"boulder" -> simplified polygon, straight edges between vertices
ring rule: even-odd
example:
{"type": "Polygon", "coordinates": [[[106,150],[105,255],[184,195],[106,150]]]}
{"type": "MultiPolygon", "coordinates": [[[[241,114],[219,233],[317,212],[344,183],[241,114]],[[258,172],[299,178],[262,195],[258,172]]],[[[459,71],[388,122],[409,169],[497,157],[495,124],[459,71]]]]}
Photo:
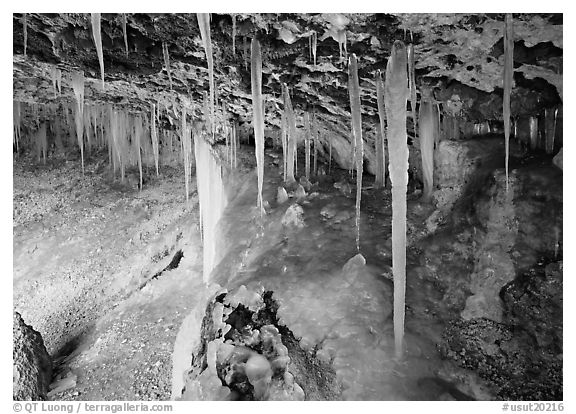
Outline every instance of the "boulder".
{"type": "Polygon", "coordinates": [[[41,335],[30,326],[25,324],[21,316],[18,312],[14,312],[13,319],[13,399],[19,401],[27,401],[46,400],[46,398],[52,375],[52,363],[49,355],[46,349],[41,335]]]}

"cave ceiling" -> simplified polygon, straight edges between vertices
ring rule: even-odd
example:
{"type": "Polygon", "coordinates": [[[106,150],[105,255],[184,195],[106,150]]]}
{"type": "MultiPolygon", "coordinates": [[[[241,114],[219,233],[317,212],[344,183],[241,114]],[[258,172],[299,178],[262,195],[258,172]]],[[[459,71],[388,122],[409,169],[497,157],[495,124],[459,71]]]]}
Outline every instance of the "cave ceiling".
{"type": "MultiPolygon", "coordinates": [[[[217,100],[224,109],[219,116],[235,118],[247,124],[251,122],[251,110],[249,44],[253,36],[261,41],[263,56],[263,82],[267,129],[280,126],[282,82],[289,86],[296,111],[313,111],[335,129],[350,120],[346,56],[353,53],[358,57],[363,119],[368,130],[378,121],[374,74],[385,69],[392,42],[399,39],[415,45],[417,90],[433,89],[435,98],[447,112],[473,120],[501,119],[504,14],[240,14],[211,14],[211,25],[217,100]],[[316,63],[310,46],[317,38],[316,63]]],[[[90,14],[69,13],[49,14],[27,13],[27,57],[23,55],[23,14],[16,12],[13,16],[13,75],[14,99],[27,102],[50,103],[73,102],[70,73],[82,70],[87,78],[85,96],[88,104],[111,103],[139,111],[148,111],[151,103],[161,105],[174,115],[166,121],[174,123],[182,105],[201,119],[208,88],[208,72],[205,54],[195,14],[126,14],[128,51],[124,47],[123,14],[102,14],[102,36],[106,86],[101,88],[99,63],[91,32],[90,14]],[[53,86],[54,68],[60,69],[63,81],[62,94],[55,94],[53,86]],[[163,43],[168,47],[172,81],[171,90],[163,56],[163,43]]],[[[562,100],[563,14],[514,14],[515,47],[514,62],[515,69],[512,108],[513,116],[531,115],[543,107],[558,106],[562,100]]]]}

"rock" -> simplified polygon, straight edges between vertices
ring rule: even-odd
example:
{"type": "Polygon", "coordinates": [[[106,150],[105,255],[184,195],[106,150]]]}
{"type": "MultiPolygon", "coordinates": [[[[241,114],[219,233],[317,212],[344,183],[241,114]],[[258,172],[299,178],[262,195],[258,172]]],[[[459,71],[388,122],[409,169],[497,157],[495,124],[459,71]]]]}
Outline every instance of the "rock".
{"type": "Polygon", "coordinates": [[[563,170],[563,149],[562,147],[556,156],[554,156],[553,161],[554,165],[563,170]]]}
{"type": "Polygon", "coordinates": [[[307,194],[304,188],[301,184],[298,184],[298,185],[294,193],[294,197],[298,200],[302,200],[307,197],[306,196],[307,194]]]}
{"type": "Polygon", "coordinates": [[[66,377],[54,382],[55,383],[50,384],[50,392],[48,393],[48,397],[51,398],[57,394],[72,388],[76,386],[77,379],[77,375],[71,372],[66,376],[66,377]]]}
{"type": "Polygon", "coordinates": [[[300,185],[307,191],[310,191],[312,185],[308,179],[304,176],[302,176],[299,181],[300,185]]]}
{"type": "MultiPolygon", "coordinates": [[[[483,166],[491,159],[495,159],[505,152],[503,146],[492,139],[477,139],[473,140],[459,141],[444,140],[439,143],[434,155],[434,185],[433,200],[437,208],[443,211],[450,210],[454,204],[463,194],[466,188],[482,171],[483,166]]],[[[421,171],[416,171],[416,176],[421,179],[421,171]]]]}
{"type": "Polygon", "coordinates": [[[281,220],[282,226],[290,228],[305,228],[304,216],[303,218],[304,213],[303,208],[298,204],[296,203],[289,206],[281,220]]]}
{"type": "Polygon", "coordinates": [[[21,316],[18,312],[14,312],[13,319],[13,399],[18,401],[41,400],[46,400],[49,385],[51,381],[52,371],[52,363],[49,355],[46,349],[41,335],[30,326],[25,324],[21,316]]]}
{"type": "Polygon", "coordinates": [[[278,188],[277,195],[277,199],[276,200],[278,204],[282,204],[287,201],[288,201],[289,198],[285,188],[281,186],[279,187],[278,188]]]}
{"type": "Polygon", "coordinates": [[[338,182],[334,183],[334,188],[339,189],[341,193],[345,195],[346,196],[350,196],[352,192],[352,187],[347,181],[343,180],[338,182]]]}

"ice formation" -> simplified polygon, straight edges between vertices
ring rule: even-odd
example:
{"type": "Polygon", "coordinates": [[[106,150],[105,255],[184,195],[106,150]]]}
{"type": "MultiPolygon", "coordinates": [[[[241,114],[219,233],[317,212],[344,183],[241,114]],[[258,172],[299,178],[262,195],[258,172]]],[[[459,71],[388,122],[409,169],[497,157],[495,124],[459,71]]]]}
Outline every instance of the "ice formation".
{"type": "Polygon", "coordinates": [[[75,98],[76,102],[75,111],[75,122],[77,138],[81,153],[82,170],[84,174],[84,154],[83,133],[84,129],[83,124],[84,100],[84,76],[82,72],[73,72],[72,75],[72,84],[75,98]]]}
{"type": "Polygon", "coordinates": [[[379,120],[379,130],[376,137],[376,160],[377,164],[376,168],[375,187],[380,188],[386,186],[386,117],[384,101],[384,83],[382,77],[382,73],[378,70],[376,82],[377,101],[379,120]]]}
{"type": "Polygon", "coordinates": [[[434,150],[434,141],[437,134],[436,131],[437,120],[436,107],[434,103],[426,101],[420,101],[419,128],[419,134],[422,164],[423,184],[423,189],[422,200],[430,203],[433,189],[434,150]]]}
{"type": "Polygon", "coordinates": [[[232,13],[231,15],[232,21],[232,45],[233,55],[236,56],[236,14],[232,13]]]}
{"type": "Polygon", "coordinates": [[[513,19],[511,13],[506,13],[505,18],[504,43],[504,69],[503,84],[504,88],[503,93],[503,113],[505,142],[505,161],[506,183],[506,189],[508,190],[509,139],[510,135],[510,101],[513,79],[513,74],[514,70],[513,63],[514,44],[513,31],[513,19]]]}
{"type": "Polygon", "coordinates": [[[251,44],[251,83],[253,110],[253,125],[254,131],[258,181],[258,199],[257,204],[262,216],[265,213],[262,195],[264,174],[264,113],[262,93],[262,60],[259,40],[253,38],[251,44]]]}
{"type": "Polygon", "coordinates": [[[296,181],[294,174],[296,150],[296,143],[297,135],[296,122],[288,88],[286,84],[283,84],[284,110],[286,115],[287,129],[288,132],[287,137],[287,150],[286,173],[284,179],[285,183],[292,183],[296,181]]]}
{"type": "Polygon", "coordinates": [[[356,197],[356,216],[355,220],[356,234],[356,245],[358,252],[360,249],[360,212],[363,169],[363,161],[364,157],[363,152],[362,124],[361,115],[361,105],[358,72],[356,55],[352,54],[349,60],[348,74],[349,76],[349,87],[350,103],[352,119],[352,127],[355,146],[354,157],[356,165],[356,178],[357,182],[356,197]]]}
{"type": "Polygon", "coordinates": [[[186,107],[182,106],[181,125],[181,136],[180,134],[181,143],[182,157],[184,166],[185,178],[185,184],[186,200],[189,201],[189,184],[191,172],[191,142],[190,129],[187,125],[187,114],[186,107]]]}
{"type": "Polygon", "coordinates": [[[529,120],[529,129],[530,145],[530,149],[533,150],[537,149],[538,145],[538,118],[536,117],[530,117],[529,120]]]}
{"type": "Polygon", "coordinates": [[[407,47],[408,61],[408,65],[409,69],[408,71],[410,92],[411,110],[413,121],[414,134],[416,136],[418,129],[418,122],[416,109],[417,103],[417,95],[415,79],[415,60],[414,45],[410,43],[407,47]]]}
{"type": "Polygon", "coordinates": [[[125,52],[127,58],[129,54],[128,46],[127,27],[127,15],[128,14],[124,13],[122,15],[122,24],[124,41],[125,47],[125,52]]]}
{"type": "Polygon", "coordinates": [[[552,154],[554,150],[554,145],[556,130],[557,114],[558,110],[557,108],[551,109],[546,108],[545,111],[545,149],[547,154],[552,154]]]}
{"type": "Polygon", "coordinates": [[[311,146],[310,139],[311,132],[310,123],[310,116],[308,112],[304,113],[305,135],[305,175],[306,179],[310,180],[310,163],[311,149],[310,144],[311,146]]]}
{"type": "Polygon", "coordinates": [[[392,48],[390,57],[387,63],[385,89],[385,102],[388,127],[389,171],[392,188],[392,252],[394,287],[394,330],[396,355],[399,359],[403,353],[406,276],[406,214],[407,206],[406,198],[408,178],[408,155],[406,121],[406,107],[409,89],[407,83],[407,56],[404,43],[396,40],[392,48]]]}
{"type": "Polygon", "coordinates": [[[13,136],[13,145],[15,145],[17,154],[19,151],[19,142],[21,138],[21,130],[22,132],[21,123],[21,103],[18,101],[13,101],[13,127],[14,131],[13,136]]]}
{"type": "Polygon", "coordinates": [[[162,42],[163,56],[166,69],[168,75],[170,91],[173,87],[172,82],[171,71],[169,55],[168,46],[166,42],[162,42]]]}
{"type": "Polygon", "coordinates": [[[311,47],[313,58],[313,62],[314,66],[316,66],[317,52],[317,33],[314,31],[311,36],[311,47]]]}
{"type": "Polygon", "coordinates": [[[214,71],[214,67],[212,47],[210,32],[210,13],[197,13],[197,18],[203,44],[204,47],[208,65],[210,96],[210,123],[213,137],[215,133],[215,124],[214,120],[215,112],[215,94],[214,71]]]}
{"type": "Polygon", "coordinates": [[[101,75],[101,79],[102,89],[104,89],[104,65],[102,44],[101,31],[101,13],[91,13],[92,33],[99,61],[101,75]]]}
{"type": "Polygon", "coordinates": [[[204,282],[208,283],[210,279],[210,274],[217,263],[216,227],[226,205],[226,201],[222,179],[221,169],[220,165],[211,152],[211,146],[200,136],[197,133],[194,138],[196,167],[196,173],[202,229],[203,243],[203,278],[204,282]]]}
{"type": "Polygon", "coordinates": [[[156,175],[159,176],[159,142],[158,133],[156,125],[156,105],[153,103],[151,103],[151,115],[150,127],[152,144],[154,157],[154,161],[156,170],[156,175]]]}
{"type": "Polygon", "coordinates": [[[24,57],[28,56],[27,55],[27,13],[23,13],[22,21],[23,27],[23,38],[24,50],[24,57]]]}

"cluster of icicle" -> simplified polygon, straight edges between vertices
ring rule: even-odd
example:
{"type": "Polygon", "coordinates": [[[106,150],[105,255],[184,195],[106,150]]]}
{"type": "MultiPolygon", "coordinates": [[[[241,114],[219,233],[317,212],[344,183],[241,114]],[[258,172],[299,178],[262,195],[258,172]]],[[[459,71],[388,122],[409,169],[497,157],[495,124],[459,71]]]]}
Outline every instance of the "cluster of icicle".
{"type": "Polygon", "coordinates": [[[39,104],[14,101],[13,108],[14,132],[14,146],[18,154],[25,147],[36,151],[38,160],[45,162],[50,152],[64,155],[67,148],[79,147],[82,158],[89,156],[92,152],[107,149],[110,166],[114,173],[123,181],[126,176],[126,168],[137,167],[139,172],[139,187],[142,188],[143,168],[153,169],[159,174],[160,155],[162,152],[164,163],[169,164],[177,163],[179,154],[184,152],[178,144],[179,136],[175,131],[157,128],[160,115],[159,105],[151,104],[149,112],[133,112],[121,107],[115,107],[110,104],[100,105],[88,105],[84,102],[83,91],[83,74],[77,73],[72,75],[72,84],[75,94],[75,101],[71,104],[67,103],[57,104],[39,104]],[[162,138],[163,147],[159,146],[162,138]]]}

